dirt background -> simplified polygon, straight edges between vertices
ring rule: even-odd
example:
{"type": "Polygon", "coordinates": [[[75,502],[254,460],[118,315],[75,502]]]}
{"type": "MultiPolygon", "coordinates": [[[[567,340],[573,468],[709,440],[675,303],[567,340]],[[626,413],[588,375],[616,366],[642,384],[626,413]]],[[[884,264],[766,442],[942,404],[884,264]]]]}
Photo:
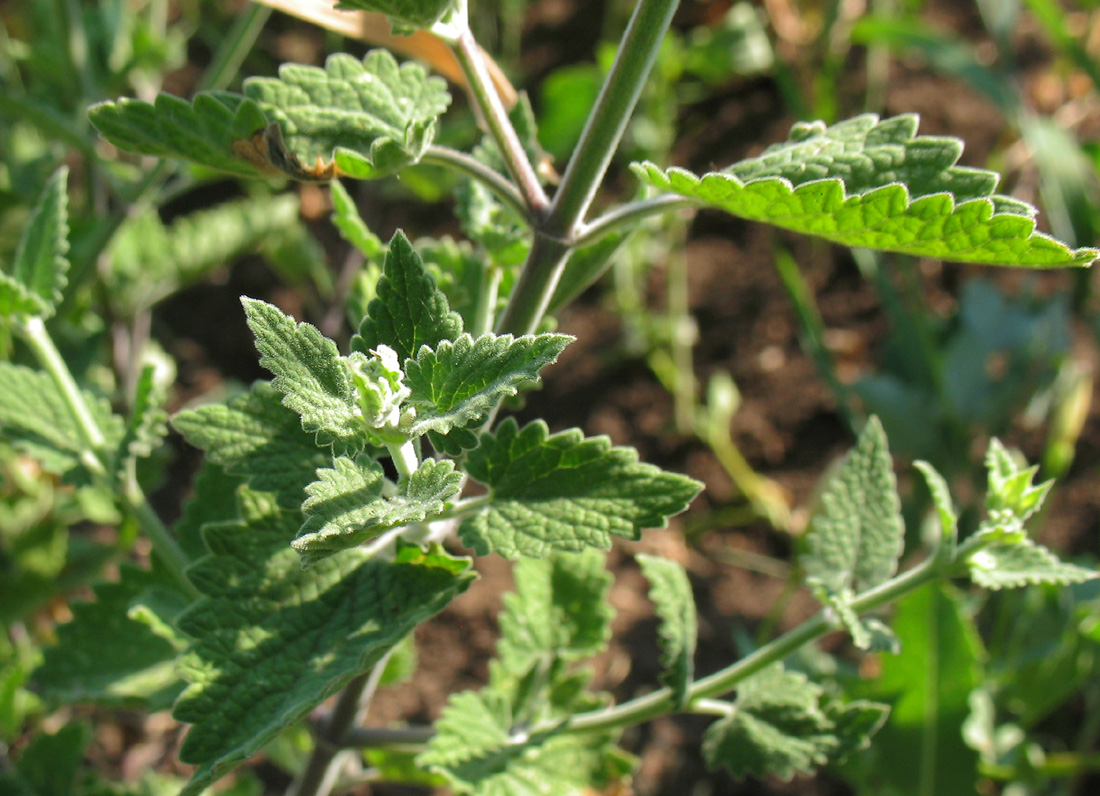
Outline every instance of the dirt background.
{"type": "MultiPolygon", "coordinates": [[[[613,648],[596,662],[596,683],[622,701],[654,688],[659,676],[656,625],[633,554],[639,551],[661,552],[687,566],[701,614],[697,674],[706,675],[737,659],[734,630],[757,631],[763,621],[786,629],[814,612],[814,603],[804,592],[784,593],[796,538],[761,521],[735,526],[721,522],[721,510],[737,499],[730,481],[706,446],[671,429],[672,399],[643,362],[625,355],[622,322],[609,308],[604,290],[596,286],[560,316],[560,328],[578,339],[546,374],[542,390],[530,395],[520,418],[546,417],[553,430],[576,426],[638,448],[642,459],[702,480],[709,487],[690,512],[663,531],[648,532],[640,543],[619,545],[609,559],[617,579],[610,599],[618,612],[613,648]]],[[[732,422],[735,440],[752,465],[788,491],[796,516],[804,515],[819,477],[853,442],[827,388],[799,343],[799,324],[771,261],[776,235],[789,248],[812,287],[827,328],[845,344],[836,352],[850,376],[870,370],[887,324],[874,288],[865,283],[847,251],[703,212],[691,224],[686,250],[691,312],[701,331],[694,362],[701,381],[720,368],[733,375],[744,401],[732,422]]],[[[411,683],[381,692],[372,706],[370,721],[423,723],[435,718],[449,693],[484,683],[496,635],[496,617],[511,580],[509,564],[491,556],[477,563],[483,579],[439,616],[416,631],[421,663],[411,683]]],[[[260,262],[248,260],[220,277],[166,301],[156,312],[156,334],[181,361],[182,402],[230,378],[244,382],[263,377],[236,299],[241,294],[294,303],[260,262]]],[[[632,787],[637,795],[847,794],[846,788],[827,774],[784,782],[734,782],[726,774],[705,772],[698,745],[706,720],[667,717],[626,733],[626,747],[642,759],[632,787]]],[[[735,79],[698,105],[683,109],[683,128],[693,130],[674,149],[674,162],[697,169],[726,164],[784,138],[793,119],[772,77],[735,79]]],[[[894,60],[883,113],[919,112],[922,133],[959,135],[967,141],[964,164],[981,165],[1006,136],[1005,121],[991,104],[966,86],[933,74],[917,61],[894,60]]],[[[603,2],[542,0],[533,3],[525,21],[521,66],[531,85],[562,64],[588,61],[598,40],[603,2]]],[[[1073,468],[1054,497],[1046,533],[1057,548],[1096,553],[1096,466],[1100,457],[1100,417],[1091,411],[1073,468]]],[[[366,219],[383,239],[399,226],[418,236],[455,231],[447,206],[424,209],[408,201],[369,202],[366,219]]],[[[128,743],[135,726],[99,748],[118,748],[115,766],[131,770],[159,746],[163,764],[179,730],[155,719],[142,728],[143,744],[128,743]]],[[[949,314],[961,284],[990,270],[928,262],[920,266],[929,306],[949,314]]],[[[1035,30],[1019,33],[1029,58],[1023,92],[1042,110],[1054,102],[1045,72],[1050,57],[1035,30]]],[[[935,24],[980,40],[982,28],[970,3],[929,2],[926,16],[935,24]]],[[[278,53],[295,47],[320,58],[322,38],[274,18],[264,40],[278,53]]],[[[841,87],[842,116],[859,112],[863,85],[861,52],[850,52],[841,87]]],[[[728,2],[685,2],[676,21],[682,29],[722,15],[728,2]]],[[[1074,354],[1090,368],[1096,351],[1091,332],[1078,328],[1074,354]]],[[[1008,439],[1037,457],[1041,436],[1020,427],[1008,439]]],[[[664,271],[657,262],[648,287],[654,309],[662,308],[664,271]]],[[[286,785],[274,767],[260,762],[258,770],[273,794],[286,785]]],[[[1042,277],[1043,289],[1065,288],[1070,277],[1055,273],[1042,277]]],[[[196,457],[184,453],[175,483],[184,483],[196,457]]],[[[371,794],[421,792],[378,785],[371,794]]],[[[161,495],[162,505],[169,514],[179,495],[161,495]]],[[[999,274],[1009,289],[1019,282],[1012,275],[999,274]]],[[[767,6],[795,13],[789,4],[776,2],[767,6]]],[[[1018,177],[1026,198],[1028,176],[1018,177]]]]}

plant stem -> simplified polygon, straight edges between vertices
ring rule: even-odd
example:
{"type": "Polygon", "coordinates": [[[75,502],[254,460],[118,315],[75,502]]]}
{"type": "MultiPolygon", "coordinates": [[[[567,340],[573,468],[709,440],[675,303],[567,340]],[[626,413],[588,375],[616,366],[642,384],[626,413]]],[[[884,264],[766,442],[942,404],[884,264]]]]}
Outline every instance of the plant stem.
{"type": "Polygon", "coordinates": [[[499,199],[512,208],[524,220],[528,219],[528,207],[524,198],[513,184],[509,182],[493,169],[464,152],[447,147],[436,145],[430,145],[422,156],[420,162],[450,167],[482,183],[499,199]]]}
{"type": "Polygon", "coordinates": [[[530,252],[497,330],[521,335],[536,329],[551,299],[585,216],[617,148],[680,0],[639,0],[623,38],[614,63],[591,113],[544,222],[536,224],[536,235],[530,252]]]}
{"type": "Polygon", "coordinates": [[[516,183],[525,203],[525,214],[541,218],[550,204],[541,186],[537,174],[520,141],[488,72],[480,50],[469,28],[465,26],[456,38],[454,52],[469,83],[470,91],[488,126],[509,171],[516,183]]]}
{"type": "MultiPolygon", "coordinates": [[[[824,611],[721,671],[695,682],[689,692],[688,701],[719,696],[733,690],[739,682],[788,656],[800,648],[827,633],[838,628],[829,611],[824,611]]],[[[575,715],[567,722],[566,726],[570,732],[603,731],[640,723],[675,710],[671,689],[663,689],[612,708],[575,715]]],[[[855,597],[850,605],[855,613],[862,614],[891,602],[940,576],[942,566],[933,555],[919,565],[892,579],[855,597]]]]}
{"type": "Polygon", "coordinates": [[[662,194],[650,198],[629,202],[601,216],[591,223],[580,226],[573,238],[574,245],[579,248],[591,245],[610,234],[624,228],[630,228],[649,218],[681,210],[694,210],[705,206],[697,200],[672,194],[662,194]]]}
{"type": "MultiPolygon", "coordinates": [[[[49,375],[70,412],[85,448],[80,454],[81,463],[97,481],[113,491],[118,487],[113,482],[106,462],[108,442],[85,401],[84,396],[48,333],[42,318],[32,317],[17,326],[44,371],[49,375]]],[[[136,520],[152,541],[154,552],[186,593],[194,599],[199,593],[184,572],[189,561],[152,508],[136,480],[128,478],[129,482],[118,494],[121,503],[136,520]]]]}

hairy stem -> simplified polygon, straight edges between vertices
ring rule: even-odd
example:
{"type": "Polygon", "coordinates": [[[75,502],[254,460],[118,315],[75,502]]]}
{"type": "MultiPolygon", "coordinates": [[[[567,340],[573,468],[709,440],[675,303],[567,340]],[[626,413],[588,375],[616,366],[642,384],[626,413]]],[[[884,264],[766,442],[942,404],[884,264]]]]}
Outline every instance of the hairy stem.
{"type": "Polygon", "coordinates": [[[591,223],[580,227],[573,239],[574,245],[578,248],[592,245],[613,232],[634,227],[646,219],[682,210],[699,209],[703,204],[697,200],[672,194],[662,194],[651,198],[630,202],[604,214],[591,223]]]}
{"type": "Polygon", "coordinates": [[[498,331],[524,335],[536,329],[553,295],[591,203],[619,144],[680,0],[639,0],[622,40],[614,63],[591,113],[544,222],[538,223],[532,248],[498,327],[498,331]]]}
{"type": "Polygon", "coordinates": [[[542,216],[549,205],[549,201],[539,182],[537,174],[522,145],[490,76],[481,52],[469,28],[465,27],[457,36],[454,49],[456,57],[468,81],[471,93],[495,141],[509,171],[516,183],[526,206],[525,215],[542,216]]]}
{"type": "Polygon", "coordinates": [[[479,181],[498,198],[514,210],[523,219],[528,219],[528,207],[524,198],[513,184],[509,182],[494,170],[465,152],[438,145],[430,145],[420,159],[421,163],[440,165],[451,168],[479,181]]]}

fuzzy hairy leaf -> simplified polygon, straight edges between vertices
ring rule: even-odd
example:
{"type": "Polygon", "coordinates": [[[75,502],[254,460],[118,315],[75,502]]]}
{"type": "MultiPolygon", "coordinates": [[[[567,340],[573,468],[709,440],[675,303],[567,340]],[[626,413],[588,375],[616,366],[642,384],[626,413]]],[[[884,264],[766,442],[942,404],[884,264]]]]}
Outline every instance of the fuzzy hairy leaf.
{"type": "Polygon", "coordinates": [[[424,263],[402,232],[398,231],[393,237],[384,261],[382,277],[377,284],[375,298],[368,304],[367,313],[352,344],[354,349],[366,353],[384,344],[393,349],[401,363],[416,356],[422,345],[434,349],[442,342],[458,340],[463,331],[462,317],[450,311],[447,300],[425,267],[424,263]]]}
{"type": "Polygon", "coordinates": [[[1096,259],[1100,252],[1091,248],[1072,249],[1035,229],[1034,207],[994,192],[999,177],[992,171],[957,166],[963,142],[950,137],[916,136],[918,116],[906,114],[881,121],[875,114],[867,114],[827,127],[821,122],[797,124],[786,142],[772,146],[761,155],[700,177],[680,168],[662,169],[650,162],[631,166],[639,178],[655,186],[748,219],[762,221],[843,244],[960,261],[1031,267],[1084,266],[1096,259]]]}
{"type": "Polygon", "coordinates": [[[704,758],[710,768],[726,767],[735,778],[775,776],[787,781],[797,773],[812,773],[815,768],[866,745],[869,738],[881,725],[886,715],[886,706],[862,701],[844,705],[824,703],[822,689],[800,673],[786,671],[780,663],[751,676],[738,686],[737,697],[729,716],[714,723],[706,732],[703,743],[704,758]]]}
{"type": "Polygon", "coordinates": [[[203,166],[244,177],[260,177],[266,172],[260,165],[239,155],[239,141],[246,141],[257,131],[266,127],[269,121],[256,103],[227,92],[204,92],[196,95],[192,102],[167,94],[159,94],[153,104],[130,98],[122,98],[93,105],[89,110],[89,118],[100,134],[117,147],[125,151],[163,158],[178,158],[203,166]]]}
{"type": "Polygon", "coordinates": [[[551,656],[564,661],[577,661],[592,657],[604,649],[611,637],[610,625],[615,612],[607,599],[613,579],[605,567],[604,556],[589,549],[580,554],[557,554],[545,559],[521,559],[514,570],[515,592],[504,595],[505,608],[499,618],[501,636],[497,650],[501,665],[510,673],[522,675],[537,663],[551,656]]]}
{"type": "Polygon", "coordinates": [[[333,554],[358,545],[389,529],[427,520],[440,513],[451,499],[458,495],[462,484],[462,475],[454,470],[453,461],[425,460],[410,477],[399,482],[397,496],[383,497],[384,472],[380,464],[364,456],[354,460],[341,456],[333,462],[334,468],[317,470],[319,480],[306,487],[307,498],[301,506],[307,517],[292,545],[301,554],[303,566],[310,566],[333,554]]]}
{"type": "Polygon", "coordinates": [[[166,386],[156,380],[156,366],[151,364],[144,367],[137,382],[133,408],[122,439],[119,444],[119,460],[124,461],[128,458],[145,458],[157,450],[168,432],[168,415],[163,406],[167,398],[166,386]]]}
{"type": "Polygon", "coordinates": [[[940,525],[941,533],[941,539],[940,544],[945,548],[944,553],[947,560],[952,560],[957,546],[958,528],[958,517],[951,498],[948,485],[942,476],[928,462],[916,461],[913,466],[921,473],[930,492],[940,525]]]}
{"type": "Polygon", "coordinates": [[[384,14],[395,22],[416,27],[429,28],[455,7],[455,0],[340,0],[335,7],[343,9],[357,9],[384,14]]]}
{"type": "Polygon", "coordinates": [[[194,561],[210,553],[202,537],[202,528],[208,523],[224,523],[234,521],[237,517],[237,489],[245,483],[245,479],[231,474],[207,456],[194,482],[191,498],[184,504],[182,516],[173,531],[189,561],[194,561]]]}
{"type": "Polygon", "coordinates": [[[335,455],[354,455],[364,450],[370,439],[362,419],[353,382],[347,364],[340,355],[334,342],[324,337],[317,328],[307,323],[297,323],[272,305],[254,299],[244,298],[242,302],[261,357],[260,364],[276,375],[271,384],[283,395],[283,403],[301,416],[303,429],[316,434],[318,444],[331,446],[335,455]]]}
{"type": "MultiPolygon", "coordinates": [[[[63,476],[82,469],[80,454],[86,447],[67,404],[48,375],[13,363],[0,362],[0,429],[13,446],[38,460],[50,472],[63,476]]],[[[124,433],[121,419],[113,415],[107,402],[83,392],[84,401],[106,439],[106,452],[115,450],[124,433]]]]}
{"type": "Polygon", "coordinates": [[[662,650],[661,661],[665,670],[660,681],[672,690],[677,708],[685,706],[694,671],[694,656],[697,639],[697,613],[690,582],[682,566],[666,558],[641,554],[636,558],[650,585],[650,595],[661,623],[659,629],[662,650]]]}
{"type": "Polygon", "coordinates": [[[180,759],[200,766],[182,796],[194,796],[287,727],[305,717],[317,704],[373,665],[419,623],[441,609],[474,579],[467,562],[439,553],[404,547],[393,562],[370,559],[355,549],[329,558],[304,571],[290,543],[299,528],[301,514],[280,510],[269,496],[241,489],[240,522],[206,526],[205,535],[211,554],[191,567],[188,574],[204,596],[178,620],[179,627],[196,641],[180,663],[183,676],[191,683],[175,705],[174,717],[193,726],[180,752],[180,759]]]}
{"type": "Polygon", "coordinates": [[[453,341],[443,341],[434,349],[422,348],[405,365],[406,383],[411,390],[409,402],[418,412],[409,432],[415,437],[433,431],[441,435],[483,419],[502,398],[516,394],[522,385],[536,382],[542,369],[553,363],[573,338],[567,335],[545,333],[518,337],[487,334],[475,339],[465,333],[453,341]]]}
{"type": "Polygon", "coordinates": [[[521,428],[509,417],[491,434],[482,435],[480,446],[467,456],[468,475],[489,488],[489,502],[481,512],[464,520],[459,531],[464,542],[482,555],[493,552],[510,559],[522,556],[543,557],[554,551],[578,551],[590,547],[609,550],[613,535],[636,540],[644,528],[664,527],[669,517],[684,510],[702,486],[686,476],[664,472],[654,466],[638,462],[635,449],[612,447],[606,437],[585,438],[578,428],[552,435],[541,420],[521,428]]]}
{"type": "Polygon", "coordinates": [[[282,404],[282,397],[270,383],[257,381],[248,392],[233,398],[226,404],[212,404],[181,412],[173,418],[173,425],[189,443],[205,451],[210,460],[224,467],[230,473],[248,478],[253,490],[274,492],[283,508],[297,508],[302,504],[304,487],[316,478],[316,469],[330,464],[331,457],[316,445],[312,435],[303,430],[299,416],[282,404]]]}
{"type": "Polygon", "coordinates": [[[230,263],[242,255],[282,235],[299,224],[299,200],[291,194],[271,197],[250,197],[186,215],[165,226],[154,211],[129,218],[112,240],[109,251],[112,277],[112,296],[116,303],[133,312],[149,307],[178,289],[201,278],[214,268],[230,263]]]}
{"type": "Polygon", "coordinates": [[[14,256],[12,274],[0,273],[0,315],[31,314],[49,318],[62,298],[62,293],[67,283],[69,241],[67,179],[69,169],[62,167],[56,171],[48,181],[28,223],[25,227],[14,256]]]}
{"type": "Polygon", "coordinates": [[[836,608],[858,647],[867,648],[871,642],[870,634],[858,624],[858,619],[845,607],[853,595],[882,583],[894,574],[904,543],[904,538],[897,487],[885,434],[877,418],[871,417],[841,469],[828,483],[820,499],[820,508],[812,517],[807,538],[807,550],[802,559],[808,582],[822,602],[836,608]]]}
{"type": "Polygon", "coordinates": [[[1045,547],[1025,538],[1017,541],[996,542],[981,547],[965,558],[971,580],[978,585],[990,589],[1015,588],[1042,583],[1064,585],[1083,582],[1100,577],[1097,571],[1064,562],[1045,547]]]}
{"type": "Polygon", "coordinates": [[[387,50],[372,50],[361,60],[345,54],[330,55],[323,68],[290,64],[280,66],[278,78],[249,78],[244,85],[244,95],[258,103],[270,121],[280,123],[282,140],[292,154],[307,166],[334,161],[343,171],[356,178],[374,178],[417,161],[434,136],[435,119],[451,104],[444,80],[430,76],[424,66],[411,61],[400,65],[387,50]]]}
{"type": "Polygon", "coordinates": [[[182,601],[184,597],[171,589],[171,581],[162,574],[125,564],[120,569],[118,582],[97,584],[94,588],[94,602],[72,603],[73,619],[57,628],[57,644],[45,648],[43,662],[32,677],[45,697],[63,704],[84,703],[112,706],[142,707],[152,710],[166,709],[184,687],[175,670],[176,659],[182,650],[173,641],[133,616],[132,609],[141,602],[149,600],[156,591],[170,590],[182,601]]]}
{"type": "Polygon", "coordinates": [[[532,734],[513,728],[516,722],[510,702],[502,694],[488,690],[480,692],[465,692],[453,695],[436,725],[436,732],[427,751],[416,758],[419,764],[444,775],[456,793],[480,796],[572,796],[622,776],[629,770],[627,761],[608,734],[564,734],[554,730],[532,734]]]}

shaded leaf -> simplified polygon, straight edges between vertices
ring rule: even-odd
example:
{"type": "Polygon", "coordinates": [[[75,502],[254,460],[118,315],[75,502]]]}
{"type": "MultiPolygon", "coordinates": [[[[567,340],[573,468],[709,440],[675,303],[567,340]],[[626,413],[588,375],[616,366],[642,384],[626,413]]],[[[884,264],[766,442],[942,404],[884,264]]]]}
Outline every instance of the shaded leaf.
{"type": "Polygon", "coordinates": [[[455,0],[339,0],[336,7],[343,9],[357,9],[384,14],[395,22],[422,28],[429,28],[455,7],[455,0]]]}
{"type": "Polygon", "coordinates": [[[67,179],[69,170],[63,166],[57,170],[48,181],[28,223],[25,227],[14,256],[14,267],[10,276],[0,274],[0,315],[33,314],[45,317],[53,315],[55,306],[60,302],[67,282],[69,241],[67,179]]]}
{"type": "Polygon", "coordinates": [[[181,663],[181,672],[191,684],[177,702],[174,713],[178,720],[194,724],[180,752],[180,759],[200,766],[182,796],[195,796],[229,769],[251,755],[282,730],[305,717],[321,701],[370,668],[419,623],[441,609],[473,580],[467,562],[439,553],[403,547],[394,562],[371,559],[355,549],[330,557],[303,571],[297,554],[289,545],[300,525],[300,513],[279,510],[269,496],[241,489],[240,522],[206,526],[205,535],[211,554],[191,567],[188,574],[204,596],[179,619],[179,627],[196,641],[181,663]]]}
{"type": "Polygon", "coordinates": [[[665,670],[661,677],[661,682],[672,690],[676,707],[684,707],[694,673],[694,656],[697,640],[697,613],[690,582],[682,566],[671,560],[655,556],[641,554],[636,557],[650,585],[649,595],[654,604],[661,623],[659,629],[662,652],[661,661],[665,670]]]}

